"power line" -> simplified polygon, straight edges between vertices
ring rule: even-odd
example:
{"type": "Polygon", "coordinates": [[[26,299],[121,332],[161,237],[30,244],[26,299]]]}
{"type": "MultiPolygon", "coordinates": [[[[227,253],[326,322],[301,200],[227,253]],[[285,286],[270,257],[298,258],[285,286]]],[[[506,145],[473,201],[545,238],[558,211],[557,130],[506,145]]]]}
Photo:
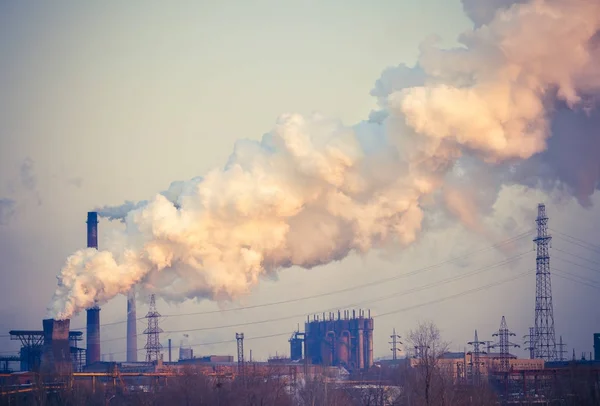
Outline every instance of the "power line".
{"type": "Polygon", "coordinates": [[[554,258],[556,258],[564,262],[586,269],[596,272],[600,273],[600,270],[588,267],[589,266],[582,265],[572,261],[562,258],[558,256],[554,256],[554,258]]]}
{"type": "MultiPolygon", "coordinates": [[[[475,270],[466,274],[459,275],[418,287],[413,288],[400,292],[396,292],[385,296],[341,306],[337,306],[314,312],[315,313],[326,312],[341,308],[354,307],[367,304],[371,304],[402,295],[418,292],[433,287],[439,286],[482,273],[489,270],[502,266],[521,259],[532,251],[527,251],[514,256],[507,259],[475,270]]],[[[227,325],[215,326],[181,330],[170,330],[166,333],[177,333],[218,330],[229,328],[242,327],[257,324],[261,324],[292,319],[306,316],[306,312],[303,313],[256,321],[246,322],[227,325]]],[[[102,343],[124,339],[124,337],[103,340],[102,343]]]]}
{"type": "MultiPolygon", "coordinates": [[[[499,267],[521,259],[532,251],[527,251],[501,261],[482,267],[463,275],[459,275],[421,286],[413,288],[381,297],[377,297],[373,299],[343,306],[336,306],[323,311],[331,311],[343,307],[354,307],[360,305],[373,303],[395,297],[425,290],[429,288],[443,285],[499,267]]],[[[187,332],[216,330],[260,324],[270,323],[271,322],[287,320],[295,318],[305,317],[306,313],[298,314],[263,320],[226,325],[180,330],[174,330],[164,331],[168,334],[187,332]]],[[[446,300],[443,298],[420,305],[413,306],[408,308],[399,310],[400,312],[419,307],[423,305],[431,304],[446,300]]],[[[118,337],[100,341],[103,344],[124,339],[127,337],[118,337]]],[[[484,289],[496,285],[490,284],[478,289],[467,291],[469,293],[484,289]]],[[[381,314],[375,317],[380,317],[396,313],[397,311],[381,314]]],[[[12,353],[12,351],[6,351],[6,353],[12,353]]],[[[449,298],[458,297],[454,295],[449,298]]]]}
{"type": "MultiPolygon", "coordinates": [[[[534,270],[530,270],[518,274],[513,277],[491,283],[480,287],[467,290],[460,293],[411,306],[373,316],[373,318],[379,318],[412,310],[429,305],[438,303],[480,291],[519,279],[536,271],[534,270]]],[[[253,337],[245,338],[245,340],[249,340],[267,338],[288,335],[292,334],[294,332],[285,331],[287,332],[273,334],[265,336],[253,337]]],[[[235,339],[227,340],[208,343],[202,343],[190,345],[190,347],[213,345],[228,343],[236,343],[235,339]]],[[[127,351],[122,351],[120,352],[114,352],[113,354],[125,353],[127,351]]],[[[171,331],[166,331],[167,333],[171,333],[171,331]]]]}
{"type": "Polygon", "coordinates": [[[600,262],[594,261],[583,257],[579,255],[573,254],[567,251],[562,250],[558,248],[552,247],[552,251],[555,251],[563,253],[577,258],[596,265],[600,266],[600,262]]]}
{"type": "Polygon", "coordinates": [[[600,253],[600,246],[595,245],[581,239],[577,238],[565,233],[563,233],[557,230],[551,229],[550,230],[559,235],[562,236],[561,239],[562,240],[581,247],[600,253]]]}
{"type": "MultiPolygon", "coordinates": [[[[205,315],[252,309],[291,303],[318,298],[351,291],[373,286],[404,278],[434,269],[455,261],[469,257],[482,252],[488,251],[519,240],[525,238],[533,231],[529,230],[515,236],[486,247],[481,248],[460,256],[451,258],[436,264],[420,268],[404,274],[382,279],[368,283],[356,285],[349,287],[313,295],[279,301],[260,304],[229,309],[183,313],[168,315],[163,315],[163,317],[175,317],[205,315]]],[[[126,323],[127,320],[120,321],[102,324],[102,327],[107,326],[126,323]]],[[[73,330],[85,330],[87,327],[82,327],[73,330]]],[[[146,317],[141,317],[136,320],[144,320],[146,317]]]]}
{"type": "Polygon", "coordinates": [[[468,294],[473,293],[493,287],[505,283],[518,279],[534,272],[534,270],[530,270],[519,274],[514,277],[497,282],[486,285],[481,287],[468,290],[461,293],[438,299],[419,305],[415,305],[410,307],[373,316],[373,318],[382,317],[402,312],[427,305],[439,303],[444,301],[462,296],[468,294]]]}
{"type": "Polygon", "coordinates": [[[562,270],[551,267],[555,272],[559,272],[560,277],[564,279],[568,280],[585,285],[591,287],[600,289],[600,282],[585,278],[581,276],[562,270]],[[574,278],[580,279],[578,280],[572,278],[574,278]]]}

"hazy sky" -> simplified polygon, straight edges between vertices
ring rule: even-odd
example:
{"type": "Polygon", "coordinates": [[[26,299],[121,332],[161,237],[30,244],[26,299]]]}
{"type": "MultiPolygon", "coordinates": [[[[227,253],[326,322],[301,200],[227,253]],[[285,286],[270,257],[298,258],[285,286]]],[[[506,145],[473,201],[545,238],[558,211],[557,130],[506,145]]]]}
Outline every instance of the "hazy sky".
{"type": "MultiPolygon", "coordinates": [[[[226,162],[236,139],[257,139],[271,128],[280,113],[318,111],[352,124],[366,118],[376,102],[368,94],[384,68],[415,61],[421,40],[437,34],[447,46],[472,23],[464,16],[459,0],[376,0],[274,1],[183,1],[174,6],[161,1],[127,2],[0,2],[0,335],[12,329],[39,329],[56,284],[56,276],[68,255],[85,244],[85,213],[98,206],[148,198],[174,180],[190,179],[226,162]]],[[[189,330],[192,345],[235,339],[233,333],[243,331],[247,338],[283,334],[246,342],[256,358],[288,352],[288,334],[311,313],[381,299],[362,307],[372,309],[375,318],[375,356],[389,356],[389,337],[394,327],[402,335],[420,320],[434,320],[455,349],[463,349],[477,327],[480,339],[489,340],[504,314],[518,344],[533,322],[535,274],[427,306],[419,305],[495,283],[536,268],[531,234],[503,252],[488,250],[428,271],[363,288],[282,305],[205,315],[166,317],[160,324],[165,331],[189,330]],[[511,263],[409,294],[401,292],[477,271],[508,259],[511,263]],[[201,329],[272,319],[280,320],[244,326],[206,330],[201,329]],[[512,257],[527,252],[517,261],[512,257]]],[[[409,250],[372,253],[310,270],[292,268],[281,273],[278,281],[264,281],[238,305],[256,305],[329,292],[401,275],[496,243],[454,224],[427,233],[409,250]]],[[[590,280],[600,281],[600,249],[557,237],[554,242],[553,267],[574,274],[572,280],[553,277],[556,328],[571,350],[592,351],[592,333],[600,330],[598,285],[591,286],[590,280]]],[[[515,189],[504,191],[487,223],[503,241],[533,228],[537,202],[547,197],[540,193],[515,189]]],[[[552,229],[583,239],[598,238],[598,209],[582,209],[573,200],[547,200],[552,229]]],[[[102,327],[102,353],[125,358],[125,323],[102,327]]],[[[159,301],[159,312],[170,315],[219,309],[207,301],[176,306],[159,301]]],[[[125,320],[125,300],[121,296],[102,308],[101,321],[107,323],[125,320]]],[[[234,354],[235,343],[193,347],[196,354],[234,354]]],[[[16,350],[18,345],[1,336],[3,351],[16,350]]],[[[104,234],[117,225],[100,222],[100,244],[104,234]]],[[[82,314],[71,321],[72,327],[84,326],[85,318],[82,314]]],[[[183,332],[162,334],[178,344],[183,332]]],[[[140,301],[138,317],[148,310],[140,301]]]]}

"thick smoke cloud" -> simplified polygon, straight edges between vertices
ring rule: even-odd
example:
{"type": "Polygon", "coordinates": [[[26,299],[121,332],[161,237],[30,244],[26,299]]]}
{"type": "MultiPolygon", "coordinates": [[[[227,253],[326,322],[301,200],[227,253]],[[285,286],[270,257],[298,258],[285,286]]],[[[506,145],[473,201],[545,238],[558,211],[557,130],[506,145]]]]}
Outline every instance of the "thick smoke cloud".
{"type": "MultiPolygon", "coordinates": [[[[552,131],[575,125],[560,116],[561,108],[578,118],[592,107],[590,96],[598,92],[598,53],[591,40],[600,28],[600,3],[583,0],[547,0],[501,8],[505,3],[487,2],[489,11],[501,7],[490,17],[477,17],[477,28],[460,36],[462,48],[443,50],[430,41],[422,44],[418,64],[385,70],[372,92],[381,107],[366,121],[351,127],[321,116],[283,115],[261,141],[238,141],[226,166],[187,182],[178,182],[148,201],[100,209],[102,215],[125,222],[125,230],[114,234],[103,251],[81,250],[70,256],[59,277],[59,285],[49,309],[49,317],[65,318],[93,304],[101,304],[137,285],[173,301],[197,298],[228,300],[247,292],[263,276],[294,265],[309,268],[344,258],[350,252],[363,253],[392,242],[401,248],[417,240],[426,214],[442,210],[454,215],[475,231],[484,232],[478,222],[479,213],[493,203],[502,184],[534,178],[538,174],[525,172],[533,159],[552,164],[552,131]]],[[[595,182],[578,173],[594,167],[584,165],[568,179],[569,164],[547,170],[559,183],[575,180],[589,186],[595,182]]],[[[465,1],[465,6],[473,14],[472,3],[465,1]]]]}
{"type": "Polygon", "coordinates": [[[463,8],[468,17],[474,22],[476,27],[479,27],[492,21],[499,10],[505,10],[509,8],[513,5],[527,3],[527,0],[462,0],[463,8]]]}

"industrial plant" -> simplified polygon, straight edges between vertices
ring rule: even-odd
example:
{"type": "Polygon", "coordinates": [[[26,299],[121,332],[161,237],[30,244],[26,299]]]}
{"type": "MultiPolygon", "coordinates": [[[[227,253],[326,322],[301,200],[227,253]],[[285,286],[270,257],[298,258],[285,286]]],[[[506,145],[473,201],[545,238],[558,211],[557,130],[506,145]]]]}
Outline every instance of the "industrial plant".
{"type": "MultiPolygon", "coordinates": [[[[244,332],[236,333],[237,359],[232,355],[195,356],[191,346],[180,345],[177,360],[173,356],[172,340],[168,339],[168,348],[163,348],[160,339],[159,313],[154,295],[150,296],[148,313],[145,318],[148,326],[143,333],[146,337],[145,360],[137,361],[136,298],[132,293],[127,298],[127,313],[126,361],[120,362],[101,360],[101,309],[96,306],[86,309],[85,349],[81,345],[85,335],[82,331],[70,331],[70,320],[44,319],[41,330],[10,330],[10,338],[22,343],[18,355],[0,358],[4,371],[0,378],[3,399],[15,400],[26,399],[35,389],[31,382],[41,377],[47,388],[64,389],[77,382],[89,388],[92,394],[102,390],[121,394],[168,387],[168,383],[189,372],[190,368],[213,382],[246,382],[253,376],[284,376],[286,391],[297,394],[310,379],[329,382],[332,388],[345,388],[343,393],[374,384],[374,377],[378,377],[377,385],[398,396],[406,391],[405,374],[410,373],[417,377],[424,366],[434,367],[457,388],[489,388],[503,401],[512,400],[552,399],[559,381],[563,383],[576,370],[585,383],[597,389],[600,384],[600,332],[593,337],[594,355],[566,358],[562,337],[556,341],[550,280],[548,219],[544,204],[538,206],[536,245],[536,291],[535,320],[524,340],[530,358],[518,358],[510,350],[521,346],[515,342],[517,335],[509,329],[506,318],[502,317],[498,330],[488,335],[493,340],[481,341],[477,329],[464,352],[438,352],[427,343],[407,345],[393,330],[390,341],[392,357],[375,360],[374,351],[374,320],[369,309],[348,309],[307,316],[303,331],[297,329],[289,339],[289,356],[283,355],[260,361],[247,358],[244,349],[244,332]],[[398,357],[398,353],[404,344],[406,357],[398,357]]],[[[90,211],[87,218],[87,247],[98,249],[98,214],[90,211]]],[[[387,402],[382,399],[379,404],[412,404],[387,402]]]]}

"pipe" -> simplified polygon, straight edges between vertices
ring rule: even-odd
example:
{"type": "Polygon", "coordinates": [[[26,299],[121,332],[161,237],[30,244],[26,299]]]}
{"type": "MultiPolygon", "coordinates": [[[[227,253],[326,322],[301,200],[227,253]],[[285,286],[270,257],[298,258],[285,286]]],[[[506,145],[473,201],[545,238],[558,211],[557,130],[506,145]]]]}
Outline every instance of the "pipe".
{"type": "Polygon", "coordinates": [[[169,337],[168,342],[168,362],[170,363],[172,362],[171,351],[172,347],[171,344],[171,340],[169,337]]]}

